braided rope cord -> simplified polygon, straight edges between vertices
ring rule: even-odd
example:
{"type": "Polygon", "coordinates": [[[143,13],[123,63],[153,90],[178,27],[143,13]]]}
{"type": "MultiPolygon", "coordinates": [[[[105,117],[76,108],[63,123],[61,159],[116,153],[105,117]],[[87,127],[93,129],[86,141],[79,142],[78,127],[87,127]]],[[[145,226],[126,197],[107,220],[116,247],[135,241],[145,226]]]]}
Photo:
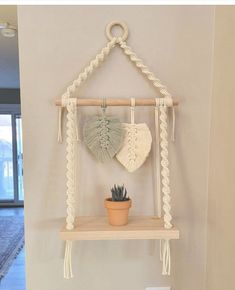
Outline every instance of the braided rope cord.
{"type": "Polygon", "coordinates": [[[67,135],[66,142],[67,142],[66,151],[66,156],[67,164],[66,166],[67,170],[66,175],[67,181],[66,186],[67,184],[67,201],[66,199],[67,206],[67,210],[66,227],[69,231],[74,228],[75,213],[75,208],[74,206],[75,202],[76,180],[76,164],[75,160],[76,154],[76,143],[77,145],[76,138],[76,98],[70,98],[67,103],[67,132],[66,130],[67,135]]]}
{"type": "Polygon", "coordinates": [[[116,39],[114,38],[106,44],[106,45],[95,57],[83,71],[79,74],[78,78],[74,80],[72,84],[69,86],[68,87],[66,91],[62,96],[62,102],[67,100],[69,98],[74,94],[76,89],[83,83],[86,81],[89,76],[93,73],[95,69],[99,67],[101,63],[105,60],[106,56],[108,56],[111,50],[115,47],[116,41],[116,39]]]}
{"type": "MultiPolygon", "coordinates": [[[[169,229],[173,227],[171,222],[172,218],[170,211],[171,211],[170,200],[171,202],[170,191],[170,183],[168,153],[168,126],[167,113],[168,107],[172,102],[172,98],[163,98],[158,100],[160,114],[159,118],[160,122],[160,145],[161,167],[162,199],[163,203],[164,221],[164,228],[169,229]]],[[[164,239],[160,241],[160,259],[162,262],[162,275],[170,275],[171,267],[170,239],[164,239]]],[[[157,100],[156,103],[157,105],[157,100]]]]}
{"type": "Polygon", "coordinates": [[[150,71],[150,70],[137,55],[131,48],[132,47],[127,46],[126,42],[125,42],[120,38],[119,38],[115,41],[117,41],[124,52],[135,65],[136,67],[140,69],[140,70],[147,78],[147,79],[151,81],[154,87],[158,88],[161,94],[165,97],[171,97],[171,95],[168,91],[166,86],[162,84],[160,80],[159,79],[155,77],[154,73],[150,71]]]}
{"type": "Polygon", "coordinates": [[[161,171],[162,193],[164,217],[165,228],[170,229],[172,226],[171,222],[172,218],[171,214],[170,213],[171,208],[170,203],[171,198],[170,197],[170,188],[169,171],[168,150],[168,146],[167,117],[167,106],[164,104],[159,106],[160,112],[160,139],[161,137],[160,145],[161,149],[160,153],[161,159],[161,171]]]}

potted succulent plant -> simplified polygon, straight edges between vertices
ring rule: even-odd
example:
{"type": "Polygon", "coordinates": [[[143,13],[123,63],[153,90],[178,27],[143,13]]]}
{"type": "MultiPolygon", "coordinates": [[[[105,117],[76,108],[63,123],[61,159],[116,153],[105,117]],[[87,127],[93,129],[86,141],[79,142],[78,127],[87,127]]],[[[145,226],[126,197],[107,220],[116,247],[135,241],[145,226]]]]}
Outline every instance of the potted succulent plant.
{"type": "Polygon", "coordinates": [[[128,223],[128,219],[129,209],[131,206],[131,200],[127,195],[127,191],[123,184],[122,186],[114,185],[113,189],[112,187],[111,189],[111,193],[112,197],[105,199],[105,206],[107,210],[108,214],[109,223],[112,225],[117,226],[125,225],[128,223]]]}

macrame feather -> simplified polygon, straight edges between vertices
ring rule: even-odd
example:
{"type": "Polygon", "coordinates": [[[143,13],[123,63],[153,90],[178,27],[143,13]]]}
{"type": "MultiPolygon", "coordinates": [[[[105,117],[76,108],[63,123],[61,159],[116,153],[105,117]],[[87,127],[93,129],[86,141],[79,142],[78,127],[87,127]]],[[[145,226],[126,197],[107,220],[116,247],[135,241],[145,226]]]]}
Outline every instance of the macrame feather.
{"type": "Polygon", "coordinates": [[[133,124],[123,123],[123,127],[125,131],[125,136],[122,148],[117,154],[116,157],[118,160],[129,172],[133,172],[139,168],[145,161],[151,149],[152,138],[150,131],[148,127],[145,123],[141,124],[133,124]]]}
{"type": "Polygon", "coordinates": [[[112,159],[119,150],[122,144],[124,136],[124,131],[120,122],[118,118],[104,115],[91,117],[85,124],[83,132],[84,138],[85,143],[93,154],[99,161],[104,162],[110,159],[112,159]]]}

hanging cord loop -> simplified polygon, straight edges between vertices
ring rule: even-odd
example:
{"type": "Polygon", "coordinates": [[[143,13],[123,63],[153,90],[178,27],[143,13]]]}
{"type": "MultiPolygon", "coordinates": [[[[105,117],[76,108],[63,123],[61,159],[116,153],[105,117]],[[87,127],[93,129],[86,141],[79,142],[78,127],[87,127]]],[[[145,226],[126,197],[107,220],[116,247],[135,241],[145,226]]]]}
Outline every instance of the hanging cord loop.
{"type": "Polygon", "coordinates": [[[106,27],[106,35],[109,41],[110,39],[110,42],[113,38],[117,38],[116,39],[117,44],[120,40],[125,41],[127,39],[128,35],[128,29],[127,25],[123,22],[117,21],[113,21],[109,23],[106,27]],[[114,26],[118,26],[122,29],[123,33],[121,36],[117,37],[116,37],[112,35],[112,31],[113,27],[116,27],[114,26]]]}

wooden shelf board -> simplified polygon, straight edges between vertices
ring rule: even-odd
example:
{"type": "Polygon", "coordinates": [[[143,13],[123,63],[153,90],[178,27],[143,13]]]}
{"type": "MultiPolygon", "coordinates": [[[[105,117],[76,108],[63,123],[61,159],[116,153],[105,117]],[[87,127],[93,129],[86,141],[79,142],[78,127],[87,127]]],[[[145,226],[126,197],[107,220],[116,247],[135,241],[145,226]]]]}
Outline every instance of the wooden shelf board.
{"type": "Polygon", "coordinates": [[[170,229],[165,229],[163,220],[155,217],[147,216],[133,216],[129,217],[129,221],[127,225],[123,226],[113,226],[109,225],[107,217],[90,217],[79,217],[76,219],[75,228],[72,230],[67,230],[64,226],[60,233],[61,240],[120,240],[143,239],[179,239],[179,230],[174,226],[170,229]]]}

